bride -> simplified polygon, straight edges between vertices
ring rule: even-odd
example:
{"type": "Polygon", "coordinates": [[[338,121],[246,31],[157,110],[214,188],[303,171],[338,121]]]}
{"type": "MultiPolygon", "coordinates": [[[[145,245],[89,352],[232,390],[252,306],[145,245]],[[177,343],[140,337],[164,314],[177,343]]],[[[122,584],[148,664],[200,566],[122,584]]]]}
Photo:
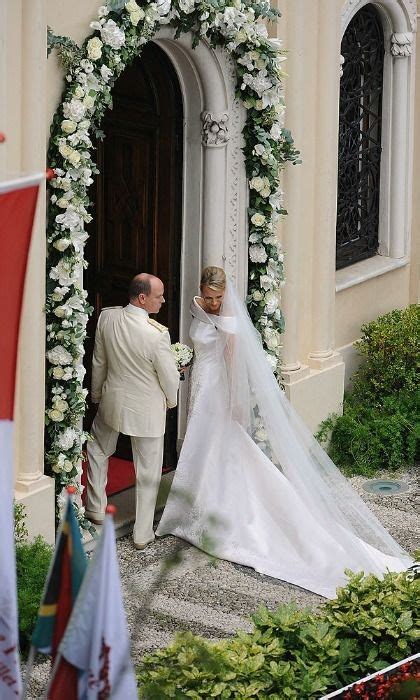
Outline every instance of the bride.
{"type": "Polygon", "coordinates": [[[188,425],[169,497],[157,531],[158,535],[173,534],[217,557],[251,567],[257,571],[302,587],[326,597],[335,597],[336,587],[346,583],[345,569],[380,575],[387,570],[402,571],[411,564],[410,558],[391,537],[334,465],[298,416],[279,387],[267,360],[258,335],[242,302],[221,268],[208,267],[202,272],[201,297],[194,297],[191,306],[192,320],[190,335],[194,348],[188,425]]]}

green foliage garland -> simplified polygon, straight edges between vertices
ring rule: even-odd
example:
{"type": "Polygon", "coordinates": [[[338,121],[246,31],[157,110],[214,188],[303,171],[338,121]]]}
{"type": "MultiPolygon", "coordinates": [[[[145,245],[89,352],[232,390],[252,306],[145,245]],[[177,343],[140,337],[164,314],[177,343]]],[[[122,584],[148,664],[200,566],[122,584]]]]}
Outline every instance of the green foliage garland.
{"type": "MultiPolygon", "coordinates": [[[[237,91],[248,114],[244,130],[246,171],[249,181],[249,279],[248,300],[251,316],[262,337],[272,368],[277,369],[283,320],[279,305],[279,292],[283,277],[282,257],[276,235],[276,223],[280,215],[285,214],[279,182],[280,171],[288,161],[298,162],[290,133],[283,128],[282,63],[285,57],[279,50],[278,40],[269,40],[264,20],[273,20],[279,14],[270,8],[268,0],[161,0],[152,2],[110,0],[98,9],[98,19],[90,24],[93,31],[80,48],[69,39],[49,34],[49,46],[57,48],[67,72],[66,85],[61,103],[53,119],[47,165],[55,170],[56,177],[50,181],[50,202],[48,218],[47,312],[47,462],[55,474],[59,504],[63,505],[62,489],[69,483],[79,487],[81,447],[86,436],[79,427],[85,410],[86,390],[82,388],[84,372],[82,362],[86,323],[91,310],[81,283],[84,265],[83,250],[87,237],[84,224],[91,222],[89,188],[97,171],[93,158],[92,137],[103,137],[100,127],[104,112],[112,106],[112,87],[116,79],[164,23],[175,27],[177,35],[187,32],[193,35],[193,45],[204,39],[212,46],[223,46],[231,55],[236,65],[237,91]]],[[[78,515],[82,525],[87,526],[81,507],[78,515]]]]}

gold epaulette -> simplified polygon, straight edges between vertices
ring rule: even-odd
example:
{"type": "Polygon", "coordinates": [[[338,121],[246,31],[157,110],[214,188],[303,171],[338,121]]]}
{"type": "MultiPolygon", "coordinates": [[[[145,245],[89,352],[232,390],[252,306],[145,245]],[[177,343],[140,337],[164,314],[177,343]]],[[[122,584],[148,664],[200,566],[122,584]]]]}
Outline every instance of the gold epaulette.
{"type": "Polygon", "coordinates": [[[161,332],[164,332],[168,330],[168,328],[162,324],[161,324],[154,319],[153,319],[149,317],[148,319],[148,323],[149,323],[154,327],[161,332]]]}

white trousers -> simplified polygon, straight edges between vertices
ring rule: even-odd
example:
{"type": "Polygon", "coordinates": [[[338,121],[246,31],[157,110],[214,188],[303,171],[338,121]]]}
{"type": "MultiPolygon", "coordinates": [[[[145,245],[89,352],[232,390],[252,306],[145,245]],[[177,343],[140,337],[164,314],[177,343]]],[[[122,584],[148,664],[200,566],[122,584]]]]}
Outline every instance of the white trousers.
{"type": "MultiPolygon", "coordinates": [[[[142,544],[154,540],[153,521],[162,468],[164,436],[156,437],[136,437],[130,436],[136,477],[136,516],[133,534],[134,543],[142,544]]],[[[105,490],[107,482],[108,464],[109,458],[115,451],[119,433],[105,423],[97,413],[90,431],[94,439],[87,443],[88,464],[87,477],[86,515],[99,518],[103,517],[107,502],[105,490]]]]}

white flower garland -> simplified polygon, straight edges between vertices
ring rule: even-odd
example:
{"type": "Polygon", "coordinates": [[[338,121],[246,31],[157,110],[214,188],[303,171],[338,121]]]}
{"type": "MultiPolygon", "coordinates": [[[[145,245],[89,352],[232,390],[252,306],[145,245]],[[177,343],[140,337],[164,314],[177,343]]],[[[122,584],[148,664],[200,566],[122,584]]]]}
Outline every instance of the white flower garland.
{"type": "MultiPolygon", "coordinates": [[[[51,45],[58,47],[67,71],[63,101],[53,119],[49,152],[49,164],[56,176],[49,181],[51,189],[48,232],[47,325],[47,460],[55,476],[58,496],[67,484],[73,484],[79,489],[81,447],[87,436],[79,427],[85,408],[86,389],[82,388],[84,371],[82,364],[86,324],[91,310],[80,282],[84,262],[83,251],[87,236],[84,225],[91,221],[89,187],[97,170],[93,160],[91,134],[102,136],[99,128],[104,112],[112,105],[111,90],[116,79],[163,24],[172,24],[178,33],[192,32],[195,46],[202,37],[213,46],[224,46],[234,59],[237,73],[237,90],[247,111],[247,120],[244,130],[246,171],[249,181],[249,272],[248,307],[255,325],[260,332],[273,370],[277,371],[283,319],[279,306],[279,293],[283,278],[282,256],[275,231],[278,216],[286,213],[282,207],[282,193],[279,186],[279,171],[289,161],[296,162],[297,155],[290,134],[283,128],[282,63],[285,57],[279,52],[279,41],[267,39],[267,29],[260,19],[274,19],[277,14],[266,0],[158,0],[139,4],[135,1],[108,0],[98,11],[98,20],[90,23],[94,33],[80,49],[65,37],[55,37],[51,45]]],[[[79,508],[79,517],[83,525],[83,509],[79,508]]]]}

